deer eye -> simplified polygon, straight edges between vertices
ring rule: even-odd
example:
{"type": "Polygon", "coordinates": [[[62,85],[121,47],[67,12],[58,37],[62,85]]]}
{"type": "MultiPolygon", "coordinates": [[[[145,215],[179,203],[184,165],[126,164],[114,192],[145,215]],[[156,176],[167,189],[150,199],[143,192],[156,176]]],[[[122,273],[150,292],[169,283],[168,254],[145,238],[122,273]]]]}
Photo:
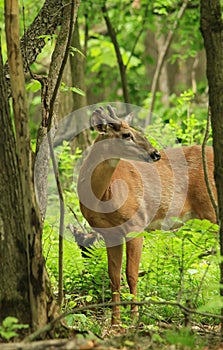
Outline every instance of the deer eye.
{"type": "Polygon", "coordinates": [[[131,133],[129,132],[125,132],[127,133],[123,133],[122,136],[123,139],[131,139],[132,137],[131,138],[131,133]]]}

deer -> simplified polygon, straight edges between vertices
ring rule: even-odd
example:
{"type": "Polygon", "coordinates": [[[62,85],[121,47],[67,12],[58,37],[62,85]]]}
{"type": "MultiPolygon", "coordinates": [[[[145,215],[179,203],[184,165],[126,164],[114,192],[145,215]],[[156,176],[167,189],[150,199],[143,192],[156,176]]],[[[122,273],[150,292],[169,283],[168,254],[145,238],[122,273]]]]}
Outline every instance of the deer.
{"type": "MultiPolygon", "coordinates": [[[[143,244],[143,236],[136,233],[158,229],[172,229],[192,218],[207,219],[215,223],[216,219],[215,212],[212,206],[206,186],[204,178],[201,147],[196,145],[157,150],[140,131],[133,128],[124,120],[119,118],[111,106],[107,106],[107,111],[102,107],[96,108],[91,117],[91,126],[99,133],[82,165],[79,174],[77,187],[81,212],[91,227],[103,237],[106,246],[108,263],[108,273],[111,285],[112,299],[112,313],[111,324],[115,326],[120,323],[120,296],[121,274],[124,241],[126,245],[126,275],[130,293],[134,296],[133,301],[137,301],[137,286],[139,267],[143,244]],[[180,218],[180,222],[176,220],[172,218],[180,218]]],[[[206,146],[206,156],[210,186],[216,199],[216,191],[213,174],[214,168],[213,151],[211,146],[206,146]]],[[[131,313],[134,318],[138,313],[138,307],[134,302],[131,306],[131,313]]]]}

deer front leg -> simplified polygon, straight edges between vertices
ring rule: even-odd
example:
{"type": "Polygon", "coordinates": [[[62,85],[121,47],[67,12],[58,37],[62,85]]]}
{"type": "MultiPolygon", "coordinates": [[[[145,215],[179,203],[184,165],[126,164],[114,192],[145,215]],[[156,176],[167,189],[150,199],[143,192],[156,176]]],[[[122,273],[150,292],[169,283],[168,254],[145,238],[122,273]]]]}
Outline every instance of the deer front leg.
{"type": "MultiPolygon", "coordinates": [[[[120,302],[120,294],[121,272],[122,260],[123,250],[123,246],[122,244],[117,246],[111,247],[107,247],[108,265],[108,271],[111,284],[112,296],[112,302],[120,302]]],[[[112,322],[111,320],[112,325],[116,325],[116,324],[120,323],[120,307],[121,306],[117,305],[112,307],[112,322]]]]}
{"type": "MultiPolygon", "coordinates": [[[[128,284],[130,289],[130,293],[134,295],[134,297],[133,301],[136,301],[137,291],[137,285],[138,277],[139,265],[142,251],[143,241],[143,237],[137,237],[132,239],[131,239],[126,242],[126,253],[127,257],[126,270],[126,275],[128,284]]],[[[132,305],[131,308],[132,316],[134,317],[138,315],[138,306],[136,305],[132,305]]]]}

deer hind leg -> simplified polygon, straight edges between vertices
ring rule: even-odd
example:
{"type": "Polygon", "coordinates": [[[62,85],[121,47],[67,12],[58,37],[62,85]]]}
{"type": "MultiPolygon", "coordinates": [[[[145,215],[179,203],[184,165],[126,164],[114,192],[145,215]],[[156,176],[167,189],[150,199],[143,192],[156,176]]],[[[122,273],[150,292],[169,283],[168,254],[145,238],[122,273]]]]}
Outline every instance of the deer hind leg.
{"type": "MultiPolygon", "coordinates": [[[[112,296],[112,302],[120,303],[120,294],[121,272],[122,262],[123,248],[123,244],[120,245],[112,247],[107,247],[108,265],[108,271],[111,284],[112,296]]],[[[120,323],[120,307],[121,306],[117,305],[112,307],[112,325],[116,325],[116,324],[120,323]]]]}
{"type": "MultiPolygon", "coordinates": [[[[126,242],[126,253],[127,257],[126,270],[127,281],[130,289],[130,293],[134,295],[134,297],[133,301],[136,301],[137,291],[137,285],[138,277],[139,265],[142,251],[143,241],[143,237],[138,237],[131,239],[126,242]]],[[[136,305],[132,305],[131,308],[131,312],[133,317],[137,316],[138,314],[138,306],[136,305]]]]}

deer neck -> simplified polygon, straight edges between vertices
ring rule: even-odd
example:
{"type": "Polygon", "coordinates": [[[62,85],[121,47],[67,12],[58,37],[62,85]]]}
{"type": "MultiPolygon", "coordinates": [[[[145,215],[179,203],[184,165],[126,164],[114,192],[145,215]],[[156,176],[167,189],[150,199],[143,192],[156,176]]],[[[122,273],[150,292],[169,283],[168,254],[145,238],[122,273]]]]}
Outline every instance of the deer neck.
{"type": "Polygon", "coordinates": [[[112,159],[108,159],[104,160],[96,166],[92,173],[91,182],[92,190],[97,198],[102,201],[104,196],[105,196],[106,192],[110,187],[112,181],[112,177],[115,171],[118,164],[119,164],[120,160],[119,158],[110,158],[112,159]]]}
{"type": "Polygon", "coordinates": [[[81,168],[79,173],[78,184],[78,192],[80,201],[85,207],[90,208],[96,208],[100,205],[101,201],[107,200],[108,195],[110,190],[110,186],[112,182],[112,177],[120,161],[120,157],[112,156],[110,150],[96,143],[92,147],[92,148],[89,154],[85,160],[81,168]]]}

